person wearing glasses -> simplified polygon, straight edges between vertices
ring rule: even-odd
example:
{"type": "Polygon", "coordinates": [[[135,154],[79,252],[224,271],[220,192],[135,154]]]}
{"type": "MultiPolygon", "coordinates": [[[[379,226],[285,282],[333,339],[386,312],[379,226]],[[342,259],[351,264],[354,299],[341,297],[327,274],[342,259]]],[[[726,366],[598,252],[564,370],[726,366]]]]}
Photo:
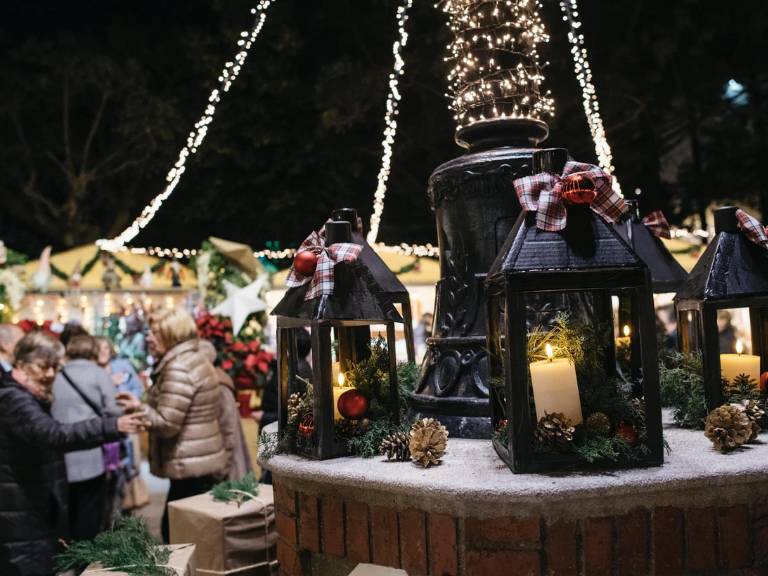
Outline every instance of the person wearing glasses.
{"type": "Polygon", "coordinates": [[[143,427],[143,414],[97,417],[70,424],[58,423],[50,414],[53,384],[64,356],[64,349],[60,342],[41,332],[32,332],[23,337],[16,346],[12,371],[0,378],[0,573],[4,576],[40,576],[53,574],[53,559],[58,538],[67,538],[67,480],[64,455],[67,451],[98,447],[106,442],[118,440],[124,435],[138,431],[143,427]]]}

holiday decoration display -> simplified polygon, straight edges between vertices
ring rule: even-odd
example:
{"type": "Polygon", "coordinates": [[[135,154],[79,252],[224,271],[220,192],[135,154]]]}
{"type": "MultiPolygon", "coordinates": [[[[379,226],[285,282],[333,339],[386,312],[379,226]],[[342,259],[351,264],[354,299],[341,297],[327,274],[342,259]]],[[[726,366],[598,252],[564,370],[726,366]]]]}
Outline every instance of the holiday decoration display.
{"type": "Polygon", "coordinates": [[[291,451],[322,459],[348,454],[350,438],[366,432],[368,426],[350,425],[348,421],[362,422],[383,419],[397,424],[400,416],[398,373],[395,349],[395,323],[404,321],[383,287],[359,255],[363,247],[352,242],[352,227],[348,221],[337,220],[326,223],[322,234],[314,232],[305,240],[300,251],[318,254],[317,268],[311,277],[301,275],[294,267],[289,277],[290,289],[272,312],[277,316],[279,395],[279,433],[288,438],[286,443],[291,451]],[[298,330],[309,329],[312,351],[312,372],[308,380],[298,375],[299,361],[296,342],[298,330]],[[386,335],[371,343],[371,326],[382,325],[386,335]],[[296,408],[289,407],[297,394],[301,397],[296,408]],[[311,416],[311,426],[307,425],[307,416],[311,416]]]}
{"type": "Polygon", "coordinates": [[[729,381],[743,373],[754,381],[756,389],[762,374],[768,367],[768,347],[765,336],[768,331],[768,241],[762,242],[766,232],[756,220],[737,208],[729,206],[714,210],[716,234],[675,296],[678,319],[678,339],[682,352],[700,351],[702,356],[704,385],[708,409],[713,410],[725,401],[722,377],[729,381]],[[719,310],[740,309],[749,310],[751,342],[742,342],[735,355],[731,349],[721,349],[717,318],[719,310]]]}
{"type": "Polygon", "coordinates": [[[459,128],[480,121],[501,118],[527,118],[540,119],[553,115],[554,103],[548,92],[542,93],[543,78],[538,45],[550,41],[539,15],[540,0],[445,0],[440,4],[449,18],[448,24],[454,37],[448,46],[448,59],[452,66],[448,75],[452,112],[459,128]]]}
{"type": "Polygon", "coordinates": [[[411,461],[410,444],[410,435],[404,432],[396,432],[386,436],[381,442],[379,448],[379,452],[382,456],[386,456],[387,460],[406,461],[411,461]]]}
{"type": "Polygon", "coordinates": [[[511,231],[486,279],[488,298],[488,346],[492,381],[497,378],[505,384],[491,387],[491,404],[494,429],[503,420],[508,420],[506,437],[494,437],[494,448],[514,472],[535,472],[576,466],[582,462],[628,465],[660,465],[663,460],[656,340],[650,280],[647,268],[612,225],[624,212],[624,202],[610,187],[610,177],[597,167],[566,161],[567,155],[553,150],[534,153],[534,167],[547,166],[547,171],[513,181],[524,211],[511,231]],[[632,338],[638,340],[642,379],[625,385],[617,374],[612,296],[625,295],[639,310],[638,324],[633,327],[632,338]],[[586,173],[595,184],[596,196],[591,205],[567,203],[563,195],[563,184],[571,174],[586,173]],[[642,402],[635,402],[633,391],[642,402]]]}
{"type": "Polygon", "coordinates": [[[416,464],[425,468],[439,464],[445,452],[448,438],[448,431],[439,421],[431,418],[425,418],[416,421],[412,426],[409,435],[409,448],[411,460],[416,464]]]}
{"type": "Polygon", "coordinates": [[[739,406],[723,405],[710,412],[705,423],[705,435],[713,444],[716,449],[724,453],[740,447],[751,439],[752,433],[752,422],[743,409],[739,406]]]}

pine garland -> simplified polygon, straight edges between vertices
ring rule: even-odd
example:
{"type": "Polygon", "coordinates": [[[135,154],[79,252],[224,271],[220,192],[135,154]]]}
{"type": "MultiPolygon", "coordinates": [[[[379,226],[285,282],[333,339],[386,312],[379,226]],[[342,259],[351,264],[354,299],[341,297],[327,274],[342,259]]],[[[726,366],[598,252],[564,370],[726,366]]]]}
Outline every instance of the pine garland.
{"type": "Polygon", "coordinates": [[[672,407],[674,422],[681,427],[703,430],[708,413],[704,391],[702,362],[701,353],[676,353],[667,356],[665,362],[660,365],[660,390],[662,406],[672,407]]]}
{"type": "Polygon", "coordinates": [[[107,570],[119,570],[132,576],[172,576],[174,572],[167,565],[171,552],[170,548],[162,546],[151,536],[144,520],[137,517],[123,517],[118,519],[111,529],[100,533],[91,541],[79,541],[68,544],[64,553],[56,556],[56,567],[58,571],[66,571],[72,569],[80,569],[97,562],[107,570]]]}
{"type": "Polygon", "coordinates": [[[211,494],[214,500],[222,502],[235,502],[239,505],[258,496],[259,490],[259,483],[253,471],[246,474],[241,480],[226,480],[215,485],[211,490],[211,494]]]}
{"type": "Polygon", "coordinates": [[[396,424],[385,418],[377,420],[370,421],[368,428],[363,434],[352,437],[347,440],[347,446],[350,454],[356,455],[366,458],[370,458],[379,455],[379,449],[383,440],[388,436],[399,432],[408,433],[411,427],[411,423],[396,424]]]}

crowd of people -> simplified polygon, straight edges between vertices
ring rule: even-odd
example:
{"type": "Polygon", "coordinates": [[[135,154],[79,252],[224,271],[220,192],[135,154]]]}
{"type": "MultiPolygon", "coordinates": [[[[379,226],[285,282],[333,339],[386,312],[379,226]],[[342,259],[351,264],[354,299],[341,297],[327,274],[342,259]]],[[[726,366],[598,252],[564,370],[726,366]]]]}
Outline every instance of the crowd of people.
{"type": "MultiPolygon", "coordinates": [[[[92,539],[125,510],[132,483],[139,482],[138,433],[148,430],[150,467],[153,474],[170,480],[169,501],[205,492],[223,478],[240,478],[252,467],[241,428],[232,381],[223,371],[214,367],[215,351],[210,343],[199,340],[194,319],[184,310],[160,310],[150,317],[147,345],[154,362],[148,390],[129,362],[114,357],[111,341],[89,335],[80,325],[68,325],[58,339],[41,331],[25,334],[15,325],[0,325],[0,575],[5,576],[50,576],[53,572],[53,560],[61,541],[92,539]]],[[[167,501],[162,524],[163,539],[169,539],[167,501]]]]}

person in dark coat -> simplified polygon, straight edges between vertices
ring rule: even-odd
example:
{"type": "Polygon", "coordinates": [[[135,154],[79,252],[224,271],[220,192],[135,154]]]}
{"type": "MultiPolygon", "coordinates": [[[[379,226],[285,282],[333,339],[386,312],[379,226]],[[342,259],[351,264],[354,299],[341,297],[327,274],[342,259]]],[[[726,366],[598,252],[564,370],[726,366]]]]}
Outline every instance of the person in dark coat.
{"type": "Polygon", "coordinates": [[[5,576],[50,576],[53,572],[53,557],[56,551],[56,539],[67,536],[67,479],[64,458],[65,451],[89,448],[120,439],[122,434],[135,432],[142,427],[143,414],[88,419],[74,424],[61,424],[50,416],[53,382],[63,357],[63,346],[53,338],[40,332],[33,332],[22,338],[15,350],[13,371],[0,379],[0,575],[5,576]]]}

